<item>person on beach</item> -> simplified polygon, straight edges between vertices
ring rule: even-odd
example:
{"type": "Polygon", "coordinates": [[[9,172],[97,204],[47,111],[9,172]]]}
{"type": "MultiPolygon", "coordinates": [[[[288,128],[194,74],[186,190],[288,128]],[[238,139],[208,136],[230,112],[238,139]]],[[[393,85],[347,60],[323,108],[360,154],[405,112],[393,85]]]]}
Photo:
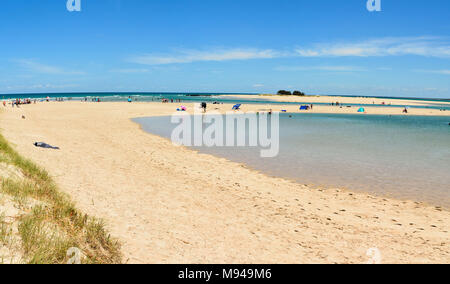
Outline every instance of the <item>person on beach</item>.
{"type": "Polygon", "coordinates": [[[207,103],[206,102],[202,102],[201,105],[201,107],[203,111],[203,113],[206,113],[207,107],[207,103]]]}
{"type": "Polygon", "coordinates": [[[59,147],[55,147],[43,142],[35,142],[34,145],[35,146],[37,147],[49,149],[60,150],[60,148],[59,147]]]}

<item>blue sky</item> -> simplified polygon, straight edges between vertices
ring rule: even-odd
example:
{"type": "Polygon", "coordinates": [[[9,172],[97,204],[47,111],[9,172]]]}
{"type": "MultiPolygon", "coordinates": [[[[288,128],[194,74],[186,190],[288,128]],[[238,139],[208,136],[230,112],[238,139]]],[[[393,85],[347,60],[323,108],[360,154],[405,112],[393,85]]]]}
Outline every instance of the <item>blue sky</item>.
{"type": "Polygon", "coordinates": [[[82,12],[67,12],[65,0],[2,0],[0,4],[0,93],[73,92],[107,91],[118,92],[136,91],[141,92],[275,92],[280,89],[299,89],[311,94],[395,96],[450,98],[450,0],[381,0],[382,12],[369,12],[366,8],[366,0],[118,0],[81,0],[82,12]]]}

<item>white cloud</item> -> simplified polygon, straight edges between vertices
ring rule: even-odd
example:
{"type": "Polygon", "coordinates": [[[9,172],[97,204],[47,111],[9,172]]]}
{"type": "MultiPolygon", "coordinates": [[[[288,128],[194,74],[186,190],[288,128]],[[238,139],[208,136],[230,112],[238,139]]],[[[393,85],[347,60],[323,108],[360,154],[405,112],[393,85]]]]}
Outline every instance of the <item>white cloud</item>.
{"type": "Polygon", "coordinates": [[[340,72],[357,72],[366,71],[366,69],[361,67],[353,66],[280,66],[274,69],[277,71],[321,71],[340,72]]]}
{"type": "MultiPolygon", "coordinates": [[[[435,37],[387,37],[353,42],[333,42],[311,45],[309,47],[293,48],[289,51],[285,51],[269,49],[245,48],[218,49],[206,50],[179,50],[173,53],[159,54],[155,53],[151,53],[133,56],[126,58],[128,62],[146,65],[160,65],[177,64],[199,62],[218,62],[234,60],[269,59],[275,58],[316,57],[371,57],[411,55],[429,57],[450,58],[450,43],[447,38],[435,37]]],[[[336,71],[346,71],[344,70],[333,70],[336,71]]]]}
{"type": "Polygon", "coordinates": [[[438,74],[445,75],[450,75],[450,70],[427,70],[417,69],[419,70],[414,70],[415,72],[428,73],[438,74]]]}
{"type": "Polygon", "coordinates": [[[112,73],[121,73],[125,74],[138,73],[146,73],[150,71],[147,69],[114,69],[109,71],[112,73]]]}
{"type": "Polygon", "coordinates": [[[66,70],[62,68],[56,66],[52,66],[39,63],[33,60],[25,59],[18,59],[20,60],[15,60],[20,66],[33,72],[45,74],[64,75],[82,75],[86,73],[79,71],[74,71],[66,70]]]}
{"type": "Polygon", "coordinates": [[[255,84],[254,83],[253,88],[260,88],[264,87],[264,84],[255,84]]]}
{"type": "Polygon", "coordinates": [[[412,55],[419,56],[445,58],[450,58],[450,43],[447,38],[433,37],[387,37],[353,42],[341,42],[317,44],[306,47],[297,48],[290,51],[284,51],[269,49],[245,48],[218,49],[208,50],[180,50],[173,53],[161,54],[151,53],[129,57],[126,61],[134,63],[146,65],[162,65],[213,61],[218,62],[234,60],[268,59],[284,57],[288,58],[301,57],[371,57],[412,55]]]}
{"type": "Polygon", "coordinates": [[[281,54],[269,49],[264,50],[254,49],[223,49],[221,50],[200,51],[198,50],[184,50],[174,54],[158,55],[160,54],[147,54],[139,56],[135,56],[128,59],[129,62],[147,65],[160,65],[182,63],[186,63],[211,61],[222,62],[220,61],[240,60],[263,59],[268,59],[277,57],[281,54]]]}
{"type": "Polygon", "coordinates": [[[7,86],[4,88],[8,91],[23,90],[40,90],[59,89],[64,89],[77,87],[80,85],[76,84],[36,84],[32,85],[13,85],[7,86]]]}
{"type": "Polygon", "coordinates": [[[443,42],[440,38],[434,37],[391,37],[348,43],[334,43],[318,44],[311,48],[297,48],[296,53],[302,57],[351,57],[392,56],[413,55],[420,56],[445,58],[450,57],[450,44],[447,42],[443,42]]]}

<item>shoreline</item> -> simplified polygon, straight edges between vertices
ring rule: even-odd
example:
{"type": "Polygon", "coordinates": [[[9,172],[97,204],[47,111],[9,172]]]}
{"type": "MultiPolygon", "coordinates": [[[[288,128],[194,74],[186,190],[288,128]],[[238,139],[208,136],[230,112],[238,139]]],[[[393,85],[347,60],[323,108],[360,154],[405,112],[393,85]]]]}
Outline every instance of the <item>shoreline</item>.
{"type": "MultiPolygon", "coordinates": [[[[188,151],[192,151],[198,154],[208,155],[220,159],[224,159],[232,163],[236,164],[240,167],[244,167],[251,170],[252,172],[266,176],[270,178],[278,178],[293,183],[306,186],[314,190],[327,190],[335,188],[338,188],[342,191],[349,193],[353,193],[366,194],[376,198],[386,198],[402,202],[411,202],[419,204],[425,207],[440,208],[450,212],[450,205],[433,203],[432,201],[418,200],[412,198],[396,196],[394,193],[376,193],[365,190],[359,190],[355,188],[351,188],[342,186],[324,185],[316,184],[309,182],[306,184],[292,177],[284,176],[270,173],[263,170],[257,169],[245,162],[234,161],[226,157],[216,154],[207,153],[193,148],[194,147],[180,146],[188,151]]],[[[143,125],[135,121],[135,119],[156,117],[162,115],[154,115],[156,116],[151,116],[131,118],[130,121],[139,126],[139,129],[145,133],[159,137],[167,141],[167,143],[172,143],[170,138],[158,135],[143,129],[143,125]]],[[[366,114],[372,116],[385,116],[385,114],[366,114]]],[[[287,114],[299,114],[294,112],[286,113],[287,114]]],[[[350,115],[341,113],[336,115],[350,115]]],[[[395,114],[391,116],[400,116],[400,114],[395,114]]],[[[422,115],[408,115],[411,116],[424,116],[422,115]]],[[[199,115],[208,115],[208,113],[204,114],[196,114],[199,115]]],[[[192,116],[195,114],[187,113],[192,116]]],[[[315,113],[319,115],[323,113],[315,113]]]]}
{"type": "Polygon", "coordinates": [[[389,104],[403,106],[432,106],[441,105],[446,107],[450,107],[450,102],[446,101],[436,101],[423,99],[405,98],[388,98],[366,97],[326,96],[313,95],[299,96],[287,96],[267,94],[261,94],[259,95],[222,95],[219,97],[225,97],[237,99],[255,99],[271,101],[270,100],[279,102],[302,103],[324,103],[329,104],[337,102],[344,104],[358,104],[369,105],[373,104],[378,105],[385,103],[386,107],[389,107],[389,104]]]}
{"type": "Polygon", "coordinates": [[[9,108],[0,113],[1,130],[7,139],[17,147],[18,151],[45,167],[61,187],[75,199],[80,206],[90,214],[105,219],[113,234],[124,242],[124,254],[131,263],[224,263],[228,262],[247,263],[332,263],[362,263],[366,261],[366,250],[375,247],[380,248],[387,263],[429,262],[448,262],[450,251],[449,236],[450,212],[419,203],[372,196],[340,189],[317,189],[284,179],[268,176],[222,158],[199,153],[192,149],[175,147],[165,139],[143,131],[131,118],[172,114],[175,104],[145,103],[93,103],[65,102],[61,103],[42,103],[14,109],[9,108]],[[61,146],[62,152],[39,151],[29,145],[34,138],[61,146]],[[26,120],[20,120],[19,113],[25,113],[26,120]]]}

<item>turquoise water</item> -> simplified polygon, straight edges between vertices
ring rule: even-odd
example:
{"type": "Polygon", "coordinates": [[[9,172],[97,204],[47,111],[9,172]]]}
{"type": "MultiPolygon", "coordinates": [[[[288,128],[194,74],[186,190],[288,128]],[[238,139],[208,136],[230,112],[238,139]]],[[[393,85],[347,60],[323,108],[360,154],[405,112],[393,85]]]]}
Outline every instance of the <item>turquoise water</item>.
{"type": "MultiPolygon", "coordinates": [[[[377,116],[321,114],[287,114],[281,114],[280,119],[280,154],[274,158],[260,158],[260,149],[249,147],[236,148],[213,147],[195,147],[201,152],[223,157],[236,162],[244,163],[254,169],[270,175],[291,179],[303,184],[330,187],[338,187],[380,195],[426,202],[439,206],[450,208],[450,117],[400,116],[377,116]]],[[[176,125],[170,124],[170,117],[136,118],[137,123],[141,124],[144,130],[157,135],[168,138],[176,125]]]]}

